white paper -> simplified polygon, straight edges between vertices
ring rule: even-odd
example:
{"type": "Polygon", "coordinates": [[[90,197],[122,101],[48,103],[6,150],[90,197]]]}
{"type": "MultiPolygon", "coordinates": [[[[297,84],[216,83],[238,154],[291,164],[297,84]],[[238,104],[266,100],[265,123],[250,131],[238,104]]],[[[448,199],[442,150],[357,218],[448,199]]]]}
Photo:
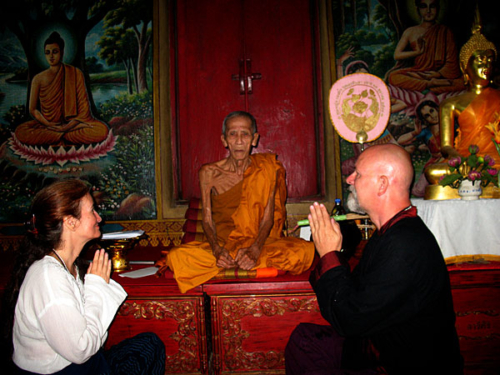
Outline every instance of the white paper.
{"type": "Polygon", "coordinates": [[[311,235],[311,230],[310,226],[301,226],[300,229],[300,238],[301,238],[307,241],[310,241],[311,235]]]}
{"type": "Polygon", "coordinates": [[[116,232],[106,233],[102,235],[102,240],[107,240],[126,239],[138,237],[144,234],[144,230],[137,230],[135,231],[126,231],[116,232]]]}
{"type": "Polygon", "coordinates": [[[138,270],[122,273],[117,274],[122,277],[136,278],[140,278],[156,274],[156,273],[158,269],[157,267],[146,267],[148,268],[143,268],[138,270]]]}

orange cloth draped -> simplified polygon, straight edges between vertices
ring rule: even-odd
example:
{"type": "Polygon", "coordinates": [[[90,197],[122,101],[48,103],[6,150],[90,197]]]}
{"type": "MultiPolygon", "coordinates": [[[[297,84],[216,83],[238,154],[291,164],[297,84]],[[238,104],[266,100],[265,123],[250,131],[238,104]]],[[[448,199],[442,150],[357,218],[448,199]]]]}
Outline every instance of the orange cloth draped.
{"type": "MultiPolygon", "coordinates": [[[[412,73],[431,71],[436,71],[440,73],[442,78],[447,79],[452,81],[453,85],[429,88],[435,93],[439,93],[464,90],[465,86],[458,62],[458,51],[451,31],[445,25],[436,24],[427,30],[424,36],[425,43],[424,52],[414,59],[414,66],[395,70],[389,76],[389,84],[405,89],[419,91],[424,91],[427,87],[427,80],[419,78],[413,77],[407,73],[412,73]]],[[[416,45],[412,44],[412,49],[416,50],[416,45]]]]}
{"type": "Polygon", "coordinates": [[[72,120],[76,120],[81,123],[69,130],[63,131],[50,130],[36,120],[29,121],[18,126],[15,131],[15,135],[20,142],[29,145],[73,145],[98,143],[106,139],[109,131],[107,125],[93,117],[91,111],[83,74],[80,70],[72,66],[63,64],[54,79],[49,85],[40,88],[39,99],[40,112],[50,122],[65,124],[72,120]]]}
{"type": "MultiPolygon", "coordinates": [[[[250,156],[252,161],[250,165],[244,174],[244,181],[223,194],[212,196],[213,208],[213,217],[216,224],[218,242],[228,250],[234,259],[239,249],[250,246],[257,236],[261,220],[270,195],[276,187],[275,199],[274,224],[267,239],[254,269],[273,268],[295,274],[299,274],[310,268],[314,255],[314,244],[295,237],[284,237],[282,232],[286,217],[286,195],[285,170],[274,154],[255,154],[250,156]]],[[[221,270],[216,265],[216,261],[209,243],[195,241],[176,247],[170,250],[166,256],[166,264],[173,272],[180,290],[184,293],[193,288],[217,276],[221,270]]],[[[161,266],[165,262],[161,260],[157,264],[161,266]]]]}
{"type": "Polygon", "coordinates": [[[484,156],[486,153],[495,159],[495,167],[500,167],[500,157],[492,140],[493,134],[484,126],[498,118],[496,114],[500,113],[500,91],[492,88],[486,88],[472,101],[458,117],[458,123],[459,125],[458,134],[455,140],[455,149],[463,156],[469,155],[468,147],[472,144],[479,146],[479,155],[484,156]]]}

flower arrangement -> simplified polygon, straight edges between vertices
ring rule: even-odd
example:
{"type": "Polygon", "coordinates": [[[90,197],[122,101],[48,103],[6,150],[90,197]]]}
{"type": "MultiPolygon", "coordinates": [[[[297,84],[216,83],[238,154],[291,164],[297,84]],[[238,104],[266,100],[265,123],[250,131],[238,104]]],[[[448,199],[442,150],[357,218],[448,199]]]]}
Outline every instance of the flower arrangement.
{"type": "Polygon", "coordinates": [[[470,180],[474,185],[477,180],[482,186],[486,186],[491,183],[498,187],[498,171],[492,166],[496,163],[491,156],[487,155],[483,157],[477,155],[479,148],[477,145],[471,145],[469,148],[470,155],[465,158],[459,157],[461,156],[451,158],[448,162],[449,170],[450,173],[441,177],[439,184],[443,186],[450,186],[454,188],[458,188],[463,180],[470,180]]]}
{"type": "Polygon", "coordinates": [[[484,126],[489,130],[490,130],[493,135],[493,136],[492,140],[494,144],[499,155],[500,155],[500,113],[495,113],[495,116],[496,120],[484,126]]]}

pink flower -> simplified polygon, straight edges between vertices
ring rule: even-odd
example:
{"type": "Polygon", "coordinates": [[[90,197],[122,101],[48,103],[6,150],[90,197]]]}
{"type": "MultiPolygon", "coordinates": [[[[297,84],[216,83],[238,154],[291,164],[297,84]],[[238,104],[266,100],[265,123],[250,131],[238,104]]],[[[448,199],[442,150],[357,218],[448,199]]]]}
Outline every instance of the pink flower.
{"type": "Polygon", "coordinates": [[[451,167],[457,168],[462,162],[462,160],[460,156],[459,156],[451,158],[448,162],[448,165],[451,167]]]}
{"type": "Polygon", "coordinates": [[[471,145],[470,144],[469,149],[470,154],[475,154],[479,151],[479,147],[476,145],[471,145]]]}
{"type": "Polygon", "coordinates": [[[471,170],[469,173],[467,178],[471,181],[480,180],[481,178],[481,173],[475,170],[471,170]]]}
{"type": "Polygon", "coordinates": [[[495,160],[489,155],[485,155],[484,158],[485,164],[489,166],[493,166],[495,164],[495,160]]]}
{"type": "Polygon", "coordinates": [[[498,174],[498,170],[491,168],[492,169],[488,169],[487,172],[492,176],[496,176],[498,174]]]}

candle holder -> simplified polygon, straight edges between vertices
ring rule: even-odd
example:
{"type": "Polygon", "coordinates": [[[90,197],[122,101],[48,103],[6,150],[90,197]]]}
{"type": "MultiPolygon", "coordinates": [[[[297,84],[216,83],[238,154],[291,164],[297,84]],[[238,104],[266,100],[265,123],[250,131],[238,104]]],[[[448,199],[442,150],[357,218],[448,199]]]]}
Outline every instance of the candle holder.
{"type": "Polygon", "coordinates": [[[144,234],[144,231],[129,231],[127,232],[117,232],[104,234],[101,241],[104,248],[109,254],[114,272],[118,273],[130,270],[131,268],[129,261],[127,257],[129,251],[133,249],[140,239],[144,234]]]}

